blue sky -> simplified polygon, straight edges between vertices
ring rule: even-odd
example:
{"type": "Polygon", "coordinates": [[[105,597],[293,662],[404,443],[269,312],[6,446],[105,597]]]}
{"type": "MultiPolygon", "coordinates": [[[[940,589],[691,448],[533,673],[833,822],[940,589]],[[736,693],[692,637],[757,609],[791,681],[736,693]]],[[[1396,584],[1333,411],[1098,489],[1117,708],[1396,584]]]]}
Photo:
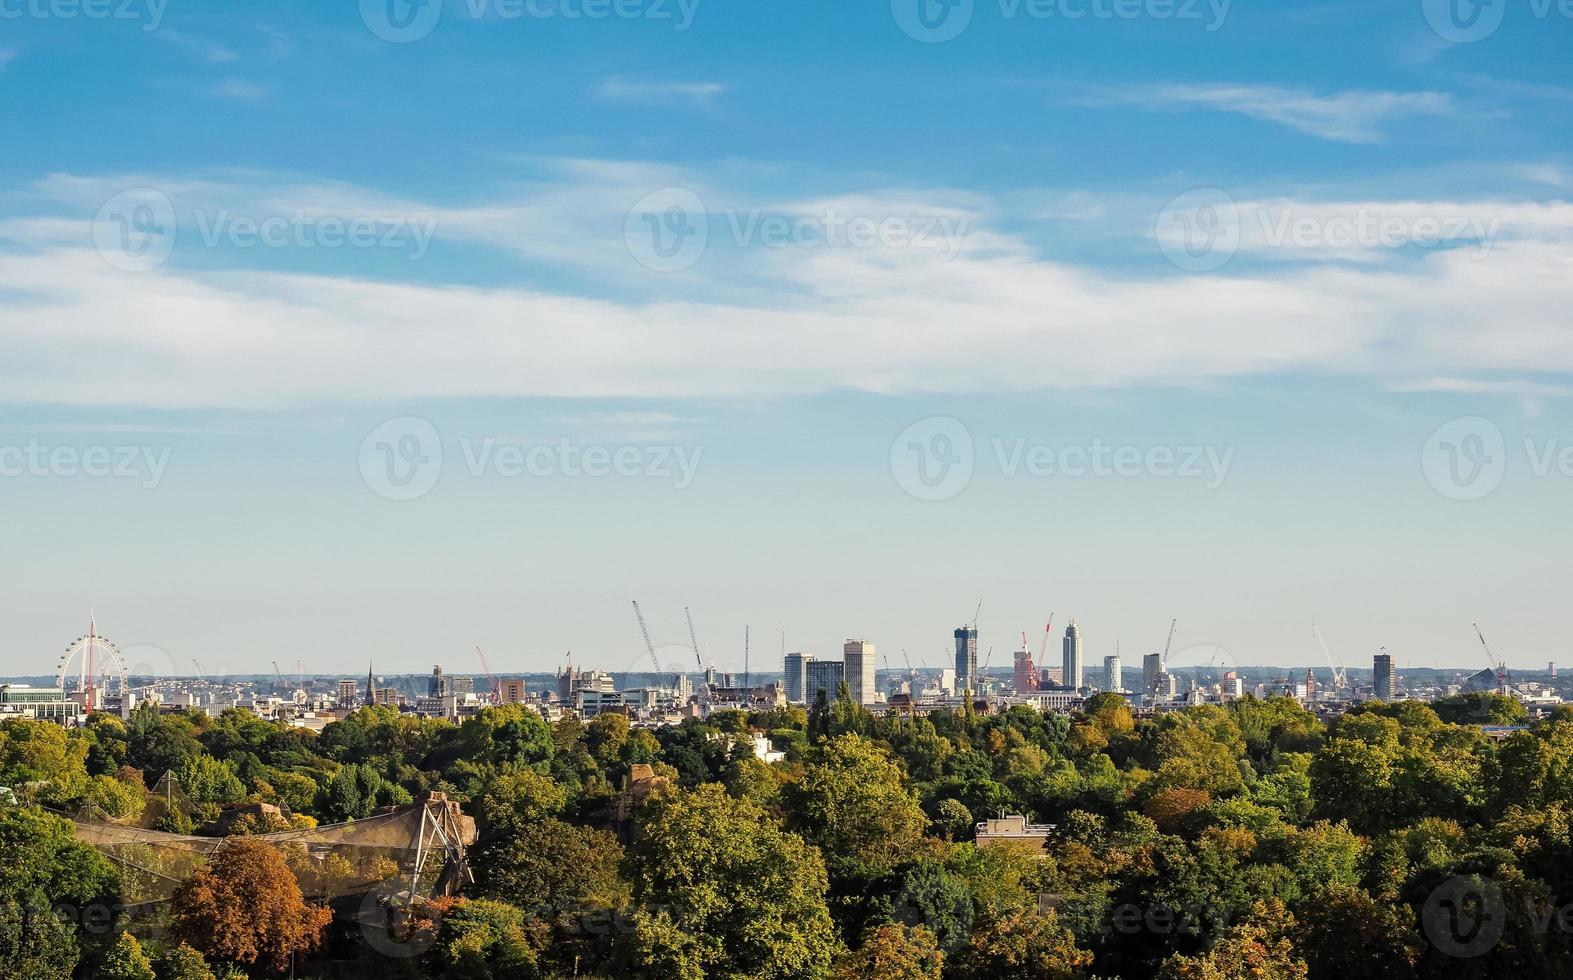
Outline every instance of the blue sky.
{"type": "Polygon", "coordinates": [[[1567,658],[1559,616],[1573,477],[1573,216],[1567,71],[1573,12],[1535,0],[1286,4],[1099,0],[742,4],[687,0],[450,0],[442,5],[207,2],[8,0],[0,15],[0,483],[12,560],[0,571],[6,674],[45,670],[94,604],[103,630],[155,669],[265,669],[273,658],[322,671],[476,669],[479,643],[499,671],[643,664],[628,599],[642,600],[666,659],[687,662],[685,604],[719,665],[741,668],[743,626],[753,626],[755,661],[774,665],[781,644],[829,656],[851,635],[938,665],[952,628],[983,598],[983,645],[1004,665],[1021,632],[1078,618],[1090,655],[1144,653],[1178,616],[1177,649],[1217,645],[1241,663],[1322,664],[1311,621],[1352,666],[1383,645],[1414,666],[1478,664],[1473,619],[1517,667],[1567,658]]]}

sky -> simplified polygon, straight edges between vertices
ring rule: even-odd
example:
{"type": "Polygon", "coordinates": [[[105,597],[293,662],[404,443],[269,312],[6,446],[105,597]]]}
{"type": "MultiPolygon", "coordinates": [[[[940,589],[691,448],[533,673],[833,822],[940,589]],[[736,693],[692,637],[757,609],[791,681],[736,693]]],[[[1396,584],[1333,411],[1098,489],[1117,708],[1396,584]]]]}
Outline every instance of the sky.
{"type": "Polygon", "coordinates": [[[497,674],[577,666],[648,669],[631,602],[643,606],[662,666],[696,664],[682,610],[691,608],[703,661],[756,669],[778,669],[782,647],[835,657],[845,637],[870,639],[891,666],[947,663],[953,629],[974,616],[994,666],[1076,618],[1089,660],[1158,650],[1177,619],[1171,662],[1325,666],[1313,621],[1340,662],[1362,668],[1384,646],[1404,666],[1484,667],[1474,621],[1512,667],[1569,659],[1562,614],[1573,509],[1573,84],[1573,7],[1545,0],[914,0],[724,4],[716,0],[280,0],[0,0],[0,490],[7,561],[0,565],[0,675],[46,673],[95,610],[99,629],[150,672],[320,672],[481,671],[479,646],[497,674]]]}

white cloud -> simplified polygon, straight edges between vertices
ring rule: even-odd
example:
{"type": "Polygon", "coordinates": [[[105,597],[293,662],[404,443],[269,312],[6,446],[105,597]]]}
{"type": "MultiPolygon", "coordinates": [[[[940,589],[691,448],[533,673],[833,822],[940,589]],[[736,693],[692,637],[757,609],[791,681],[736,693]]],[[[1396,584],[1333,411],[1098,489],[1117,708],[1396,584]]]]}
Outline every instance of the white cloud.
{"type": "MultiPolygon", "coordinates": [[[[1044,258],[1025,241],[988,224],[997,207],[974,195],[907,190],[849,194],[769,208],[813,213],[831,202],[845,214],[964,216],[973,224],[952,260],[937,248],[740,247],[718,240],[693,269],[672,276],[653,273],[633,260],[623,240],[623,213],[645,191],[680,181],[706,190],[716,239],[724,237],[722,210],[748,202],[671,168],[574,160],[550,178],[493,203],[461,209],[398,200],[345,185],[292,184],[274,179],[47,178],[33,192],[65,214],[0,224],[0,232],[22,247],[0,251],[0,277],[14,292],[0,310],[0,400],[84,405],[281,407],[308,403],[469,396],[690,397],[797,394],[839,389],[894,393],[1192,384],[1286,371],[1448,378],[1573,372],[1573,219],[1565,205],[1372,202],[1276,202],[1320,215],[1364,208],[1386,214],[1419,208],[1504,214],[1503,233],[1488,252],[1440,248],[1402,256],[1378,250],[1361,263],[1326,263],[1291,253],[1283,263],[1237,263],[1216,274],[1112,272],[1044,258]],[[592,285],[546,289],[432,281],[425,265],[420,282],[252,270],[243,254],[186,267],[177,259],[150,273],[117,272],[87,245],[87,218],[120,187],[159,185],[184,208],[228,206],[243,214],[329,214],[436,221],[440,238],[502,249],[526,261],[533,272],[572,270],[592,285]]],[[[668,427],[670,418],[617,421],[668,427]]]]}
{"type": "Polygon", "coordinates": [[[231,77],[209,87],[205,91],[211,96],[240,101],[260,101],[269,94],[269,88],[265,85],[231,77]]]}
{"type": "Polygon", "coordinates": [[[1381,141],[1386,124],[1400,118],[1421,115],[1441,115],[1456,111],[1452,96],[1436,92],[1399,92],[1379,90],[1349,90],[1322,95],[1306,89],[1252,84],[1176,84],[1090,87],[1066,97],[1070,104],[1095,107],[1130,106],[1153,111],[1207,110],[1237,113],[1286,126],[1311,135],[1342,142],[1369,143],[1381,141]]]}
{"type": "Polygon", "coordinates": [[[238,57],[234,51],[220,44],[176,30],[166,29],[155,32],[156,36],[185,50],[204,61],[214,64],[226,64],[236,61],[238,57]]]}
{"type": "Polygon", "coordinates": [[[601,100],[649,105],[664,105],[685,104],[693,106],[710,106],[727,88],[720,83],[692,81],[664,81],[626,76],[612,76],[602,80],[593,90],[593,94],[601,100]]]}

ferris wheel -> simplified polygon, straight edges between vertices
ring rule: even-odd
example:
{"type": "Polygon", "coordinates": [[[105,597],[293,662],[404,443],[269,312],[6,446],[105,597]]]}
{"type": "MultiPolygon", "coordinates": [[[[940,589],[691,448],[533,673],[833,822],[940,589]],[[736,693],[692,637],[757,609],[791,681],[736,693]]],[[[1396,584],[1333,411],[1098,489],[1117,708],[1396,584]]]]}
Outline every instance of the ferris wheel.
{"type": "Polygon", "coordinates": [[[57,666],[56,686],[64,689],[67,676],[76,676],[80,691],[96,690],[98,677],[112,671],[119,677],[121,690],[125,691],[128,685],[128,668],[118,648],[106,638],[96,633],[96,621],[90,616],[90,628],[88,634],[80,637],[67,647],[57,666]]]}

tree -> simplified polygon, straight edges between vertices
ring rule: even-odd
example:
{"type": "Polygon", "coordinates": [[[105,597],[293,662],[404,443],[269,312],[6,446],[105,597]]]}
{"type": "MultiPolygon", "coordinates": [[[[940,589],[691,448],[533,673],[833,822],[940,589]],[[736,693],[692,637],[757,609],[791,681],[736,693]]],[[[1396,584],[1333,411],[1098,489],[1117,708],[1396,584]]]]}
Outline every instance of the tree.
{"type": "Polygon", "coordinates": [[[921,926],[911,927],[889,924],[867,930],[857,951],[842,959],[836,966],[835,980],[940,980],[945,957],[931,932],[921,926]]]}
{"type": "Polygon", "coordinates": [[[4,854],[5,872],[0,875],[0,978],[69,977],[86,947],[102,945],[91,929],[79,929],[60,912],[70,913],[79,922],[109,912],[117,905],[120,881],[116,870],[100,853],[75,839],[71,823],[35,810],[0,805],[0,854],[4,854]]]}
{"type": "MultiPolygon", "coordinates": [[[[613,834],[548,818],[524,825],[508,835],[492,839],[475,857],[480,889],[486,897],[498,899],[529,912],[572,941],[571,951],[588,959],[606,951],[598,944],[579,941],[626,908],[629,888],[618,872],[624,852],[613,834]]],[[[570,960],[567,949],[553,956],[554,961],[570,960]]]]}
{"type": "Polygon", "coordinates": [[[129,933],[123,932],[115,943],[110,947],[96,973],[96,980],[158,980],[151,962],[136,938],[129,933]]]}
{"type": "Polygon", "coordinates": [[[461,900],[446,911],[429,958],[435,968],[433,975],[471,980],[519,980],[537,975],[537,948],[543,942],[540,923],[524,911],[504,902],[479,899],[461,900]]]}
{"type": "Polygon", "coordinates": [[[251,838],[231,838],[206,867],[198,870],[178,888],[174,896],[172,922],[177,934],[210,955],[280,973],[289,968],[294,956],[308,954],[319,947],[332,911],[305,903],[295,877],[281,854],[266,842],[251,838]]]}
{"type": "Polygon", "coordinates": [[[884,749],[862,736],[844,735],[830,739],[817,750],[798,781],[783,792],[792,828],[837,859],[848,858],[884,867],[893,866],[910,855],[928,823],[914,794],[906,787],[901,770],[884,749]]]}
{"type": "Polygon", "coordinates": [[[785,832],[752,801],[731,798],[720,785],[711,784],[654,799],[640,817],[640,836],[631,849],[629,864],[636,907],[631,955],[637,972],[653,977],[694,978],[716,975],[770,978],[827,977],[839,948],[825,899],[828,882],[821,856],[796,836],[785,832]]]}
{"type": "Polygon", "coordinates": [[[1293,934],[1296,922],[1279,900],[1270,899],[1257,904],[1246,921],[1226,931],[1212,948],[1202,955],[1191,957],[1175,954],[1164,962],[1158,974],[1159,980],[1303,980],[1309,976],[1306,963],[1297,957],[1289,936],[1293,934]]]}
{"type": "Polygon", "coordinates": [[[159,963],[157,972],[160,980],[216,980],[215,975],[199,952],[186,943],[181,943],[163,957],[159,963]]]}
{"type": "Polygon", "coordinates": [[[1055,911],[1014,910],[993,919],[974,932],[968,947],[958,955],[958,975],[969,980],[1072,980],[1083,975],[1084,969],[1094,961],[1091,953],[1076,946],[1074,937],[1069,930],[1061,926],[1055,911]]]}

